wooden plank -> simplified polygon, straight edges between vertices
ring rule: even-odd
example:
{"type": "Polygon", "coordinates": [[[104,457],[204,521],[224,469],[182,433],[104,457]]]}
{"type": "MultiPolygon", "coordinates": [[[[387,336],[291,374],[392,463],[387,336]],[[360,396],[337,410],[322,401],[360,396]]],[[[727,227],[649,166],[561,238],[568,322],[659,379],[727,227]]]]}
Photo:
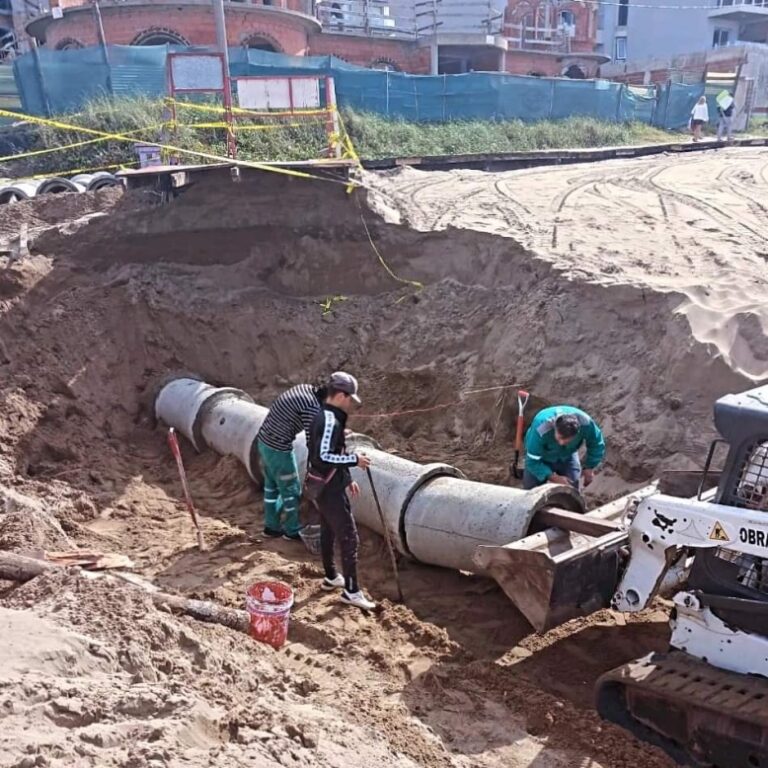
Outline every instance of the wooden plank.
{"type": "Polygon", "coordinates": [[[535,516],[536,523],[548,527],[554,527],[585,535],[597,537],[622,530],[621,525],[618,521],[602,519],[558,508],[547,508],[537,512],[535,516]]]}

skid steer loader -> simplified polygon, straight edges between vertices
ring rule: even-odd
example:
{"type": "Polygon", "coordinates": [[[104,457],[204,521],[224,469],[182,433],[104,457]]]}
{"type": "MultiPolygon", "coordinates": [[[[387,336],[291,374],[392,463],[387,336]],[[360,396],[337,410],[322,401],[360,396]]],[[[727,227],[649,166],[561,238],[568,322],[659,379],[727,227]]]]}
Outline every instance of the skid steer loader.
{"type": "Polygon", "coordinates": [[[713,768],[768,768],[768,385],[736,395],[727,395],[715,403],[715,424],[721,436],[710,448],[697,494],[689,499],[661,493],[654,484],[583,517],[583,523],[569,530],[548,527],[506,547],[482,547],[477,556],[539,632],[577,616],[610,606],[624,612],[642,611],[657,595],[674,593],[670,618],[671,632],[669,652],[649,655],[603,675],[596,684],[596,707],[602,717],[665,749],[678,763],[713,768]],[[704,491],[717,446],[726,443],[727,457],[715,488],[704,491]]]}

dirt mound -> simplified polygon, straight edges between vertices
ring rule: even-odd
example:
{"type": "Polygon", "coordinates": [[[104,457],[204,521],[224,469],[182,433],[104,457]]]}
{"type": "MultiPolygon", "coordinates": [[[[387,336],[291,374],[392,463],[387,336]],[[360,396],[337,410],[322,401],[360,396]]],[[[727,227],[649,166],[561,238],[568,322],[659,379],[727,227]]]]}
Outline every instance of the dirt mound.
{"type": "MultiPolygon", "coordinates": [[[[711,433],[711,403],[726,391],[743,389],[749,379],[711,345],[698,340],[674,293],[637,282],[594,280],[539,252],[524,237],[449,225],[458,204],[435,202],[433,231],[420,231],[374,211],[339,185],[248,175],[236,186],[225,175],[192,187],[170,205],[156,205],[157,197],[108,195],[80,200],[66,222],[56,197],[56,215],[35,202],[31,256],[8,266],[1,291],[0,546],[10,549],[85,547],[128,554],[143,575],[167,590],[242,608],[246,586],[261,578],[284,578],[297,592],[289,645],[279,654],[222,628],[204,626],[161,612],[138,590],[67,573],[48,575],[2,593],[6,610],[32,610],[44,636],[81,658],[69,673],[39,659],[39,674],[27,688],[11,676],[5,698],[18,703],[4,719],[4,754],[12,765],[356,765],[506,768],[572,766],[589,759],[598,768],[667,766],[666,758],[596,719],[588,692],[599,673],[666,642],[667,627],[655,612],[622,625],[605,613],[532,640],[529,626],[491,581],[402,562],[406,605],[396,605],[386,550],[376,536],[363,532],[361,574],[383,609],[371,617],[347,610],[318,589],[320,563],[295,543],[262,539],[261,497],[237,462],[182,448],[210,552],[198,552],[164,437],[155,430],[151,404],[157,382],[170,371],[192,370],[212,382],[240,387],[265,404],[285,386],[344,367],[359,373],[366,405],[351,426],[420,461],[451,461],[475,479],[507,483],[516,386],[533,391],[532,410],[552,402],[572,401],[596,415],[609,437],[609,462],[591,498],[593,502],[647,480],[664,467],[687,468],[700,462],[711,433]]],[[[762,354],[760,328],[745,308],[737,330],[757,360],[762,354]]],[[[506,212],[524,205],[508,195],[496,202],[506,212]]],[[[414,209],[434,205],[413,188],[414,209]]]]}

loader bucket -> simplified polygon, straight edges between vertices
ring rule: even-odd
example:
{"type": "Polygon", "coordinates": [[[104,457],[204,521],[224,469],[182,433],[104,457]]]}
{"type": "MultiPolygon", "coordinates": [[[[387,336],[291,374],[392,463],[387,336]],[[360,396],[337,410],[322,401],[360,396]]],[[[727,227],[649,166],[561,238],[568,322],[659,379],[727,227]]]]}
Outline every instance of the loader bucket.
{"type": "MultiPolygon", "coordinates": [[[[616,530],[594,536],[558,528],[549,527],[513,543],[502,546],[479,546],[474,560],[492,576],[537,632],[542,633],[576,617],[588,615],[609,605],[619,582],[621,562],[628,539],[625,530],[616,530]]],[[[620,521],[628,504],[656,492],[656,485],[652,484],[586,514],[582,518],[606,521],[620,521]]]]}

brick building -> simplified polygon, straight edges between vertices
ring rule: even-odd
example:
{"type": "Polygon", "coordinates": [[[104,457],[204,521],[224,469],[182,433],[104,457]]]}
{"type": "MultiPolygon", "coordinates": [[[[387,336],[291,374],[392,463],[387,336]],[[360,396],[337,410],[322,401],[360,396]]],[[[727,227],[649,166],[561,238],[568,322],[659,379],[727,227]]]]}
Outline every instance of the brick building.
{"type": "MultiPolygon", "coordinates": [[[[413,0],[224,0],[229,45],[249,47],[295,55],[333,55],[357,65],[415,73],[458,73],[472,71],[495,71],[546,76],[592,77],[605,57],[595,52],[597,28],[595,6],[574,0],[506,0],[449,0],[434,0],[431,5],[413,0]]],[[[160,44],[213,45],[216,40],[211,0],[100,0],[99,7],[106,42],[118,45],[156,45],[160,44]]],[[[30,37],[48,48],[61,50],[99,44],[100,32],[94,0],[0,0],[9,3],[8,31],[14,31],[21,50],[28,47],[30,37]]]]}

